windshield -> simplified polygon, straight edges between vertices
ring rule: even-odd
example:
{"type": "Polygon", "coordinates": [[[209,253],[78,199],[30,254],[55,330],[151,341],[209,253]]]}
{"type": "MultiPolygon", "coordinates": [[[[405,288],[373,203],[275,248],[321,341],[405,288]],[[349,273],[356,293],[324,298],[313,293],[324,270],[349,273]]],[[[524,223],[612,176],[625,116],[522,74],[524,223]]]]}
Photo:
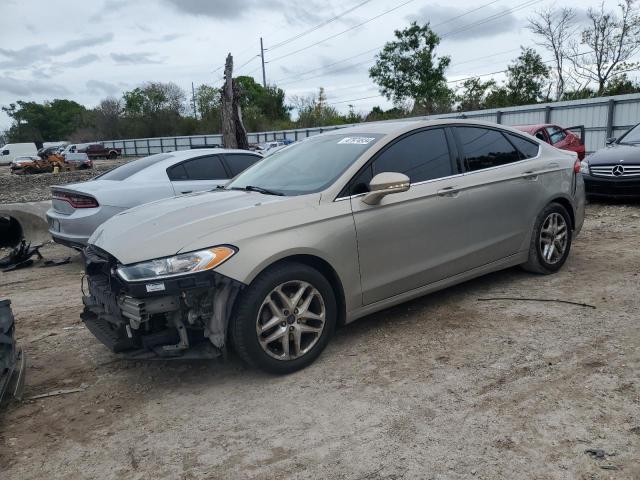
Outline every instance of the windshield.
{"type": "Polygon", "coordinates": [[[619,143],[640,143],[640,124],[632,128],[620,138],[619,143]]]}
{"type": "Polygon", "coordinates": [[[167,154],[163,154],[161,153],[135,160],[115,168],[95,178],[95,179],[120,181],[124,180],[146,168],[158,162],[171,157],[173,155],[167,154]]]}
{"type": "Polygon", "coordinates": [[[243,172],[227,185],[226,189],[244,189],[248,187],[257,187],[286,195],[299,195],[319,192],[331,185],[345,170],[380,139],[382,134],[336,134],[316,136],[291,145],[270,155],[243,172]]]}

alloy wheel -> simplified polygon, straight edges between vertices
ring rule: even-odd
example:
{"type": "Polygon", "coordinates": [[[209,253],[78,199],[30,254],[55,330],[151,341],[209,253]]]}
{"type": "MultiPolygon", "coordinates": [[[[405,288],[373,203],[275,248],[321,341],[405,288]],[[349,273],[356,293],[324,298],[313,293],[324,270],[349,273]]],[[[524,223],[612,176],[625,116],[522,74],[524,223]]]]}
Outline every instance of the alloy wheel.
{"type": "Polygon", "coordinates": [[[568,227],[564,217],[556,211],[547,216],[542,225],[540,233],[540,247],[543,259],[549,264],[555,264],[563,258],[568,242],[568,227]]]}
{"type": "Polygon", "coordinates": [[[321,337],[325,325],[326,315],[325,304],[321,294],[314,286],[307,282],[295,280],[283,283],[274,288],[265,298],[258,312],[256,323],[256,330],[261,348],[270,356],[279,360],[292,360],[303,356],[313,348],[321,337]]]}

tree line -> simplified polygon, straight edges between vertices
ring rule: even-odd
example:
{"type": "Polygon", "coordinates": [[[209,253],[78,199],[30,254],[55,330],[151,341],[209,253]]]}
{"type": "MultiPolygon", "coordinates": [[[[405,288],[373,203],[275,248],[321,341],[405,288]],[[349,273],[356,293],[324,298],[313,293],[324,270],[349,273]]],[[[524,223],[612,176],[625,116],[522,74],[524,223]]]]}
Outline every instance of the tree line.
{"type": "MultiPolygon", "coordinates": [[[[394,106],[386,110],[377,106],[366,112],[358,112],[352,104],[346,113],[341,113],[327,101],[327,92],[321,87],[316,94],[286,98],[285,91],[275,85],[262,86],[249,76],[239,76],[233,80],[238,85],[243,122],[248,132],[325,126],[399,118],[410,116],[474,110],[640,92],[640,85],[627,75],[639,69],[639,63],[631,60],[640,49],[640,17],[635,0],[622,0],[615,12],[606,10],[604,5],[587,11],[586,22],[579,23],[574,9],[553,7],[541,10],[528,19],[528,27],[535,36],[537,46],[551,56],[547,62],[534,47],[522,47],[519,55],[509,63],[502,82],[477,76],[453,82],[447,80],[447,73],[452,64],[450,57],[437,55],[440,38],[427,23],[422,25],[413,22],[407,28],[395,31],[395,39],[387,43],[377,55],[368,75],[383,94],[394,106]]],[[[220,133],[221,129],[221,88],[213,85],[199,85],[190,96],[174,82],[146,82],[116,98],[105,98],[93,109],[70,100],[60,99],[42,103],[19,100],[1,109],[12,119],[12,126],[2,135],[7,142],[66,140],[76,143],[97,140],[220,133]]]]}

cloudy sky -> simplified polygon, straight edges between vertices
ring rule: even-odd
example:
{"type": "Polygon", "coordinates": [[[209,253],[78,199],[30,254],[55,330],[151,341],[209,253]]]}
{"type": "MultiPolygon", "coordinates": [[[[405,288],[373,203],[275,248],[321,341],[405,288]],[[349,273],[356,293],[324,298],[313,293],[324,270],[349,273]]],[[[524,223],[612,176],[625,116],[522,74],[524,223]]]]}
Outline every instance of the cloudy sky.
{"type": "MultiPolygon", "coordinates": [[[[452,82],[469,76],[502,70],[518,53],[519,45],[532,46],[535,40],[526,29],[526,18],[548,2],[537,0],[297,0],[0,0],[0,105],[6,105],[19,99],[40,101],[67,97],[91,107],[107,96],[116,96],[146,81],[172,81],[189,91],[192,84],[220,84],[225,55],[230,51],[234,56],[237,74],[249,74],[262,81],[259,55],[259,38],[264,38],[267,82],[280,85],[289,95],[307,95],[324,86],[330,102],[344,112],[352,103],[358,111],[367,112],[374,105],[389,106],[388,102],[381,97],[369,98],[379,93],[366,74],[376,51],[393,36],[393,30],[407,26],[410,21],[429,22],[443,38],[438,52],[453,57],[448,77],[452,82]]],[[[583,12],[590,6],[597,6],[601,0],[565,0],[561,3],[583,12]]],[[[10,119],[0,112],[0,130],[9,127],[10,119]]],[[[606,0],[607,7],[615,8],[616,0],[606,0]]]]}

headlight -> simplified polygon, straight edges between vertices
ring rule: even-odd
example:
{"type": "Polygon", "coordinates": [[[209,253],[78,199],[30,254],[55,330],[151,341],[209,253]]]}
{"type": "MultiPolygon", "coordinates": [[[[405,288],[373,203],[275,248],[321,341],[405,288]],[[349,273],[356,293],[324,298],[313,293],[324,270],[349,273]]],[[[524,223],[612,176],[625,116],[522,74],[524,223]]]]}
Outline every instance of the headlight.
{"type": "Polygon", "coordinates": [[[143,281],[154,280],[173,277],[187,274],[210,270],[218,266],[235,254],[237,250],[228,246],[217,246],[209,249],[176,255],[171,257],[164,258],[147,261],[127,266],[122,266],[117,268],[118,275],[125,281],[143,281]]]}
{"type": "Polygon", "coordinates": [[[588,162],[583,160],[583,161],[580,162],[580,173],[585,174],[589,174],[589,166],[588,162]]]}

